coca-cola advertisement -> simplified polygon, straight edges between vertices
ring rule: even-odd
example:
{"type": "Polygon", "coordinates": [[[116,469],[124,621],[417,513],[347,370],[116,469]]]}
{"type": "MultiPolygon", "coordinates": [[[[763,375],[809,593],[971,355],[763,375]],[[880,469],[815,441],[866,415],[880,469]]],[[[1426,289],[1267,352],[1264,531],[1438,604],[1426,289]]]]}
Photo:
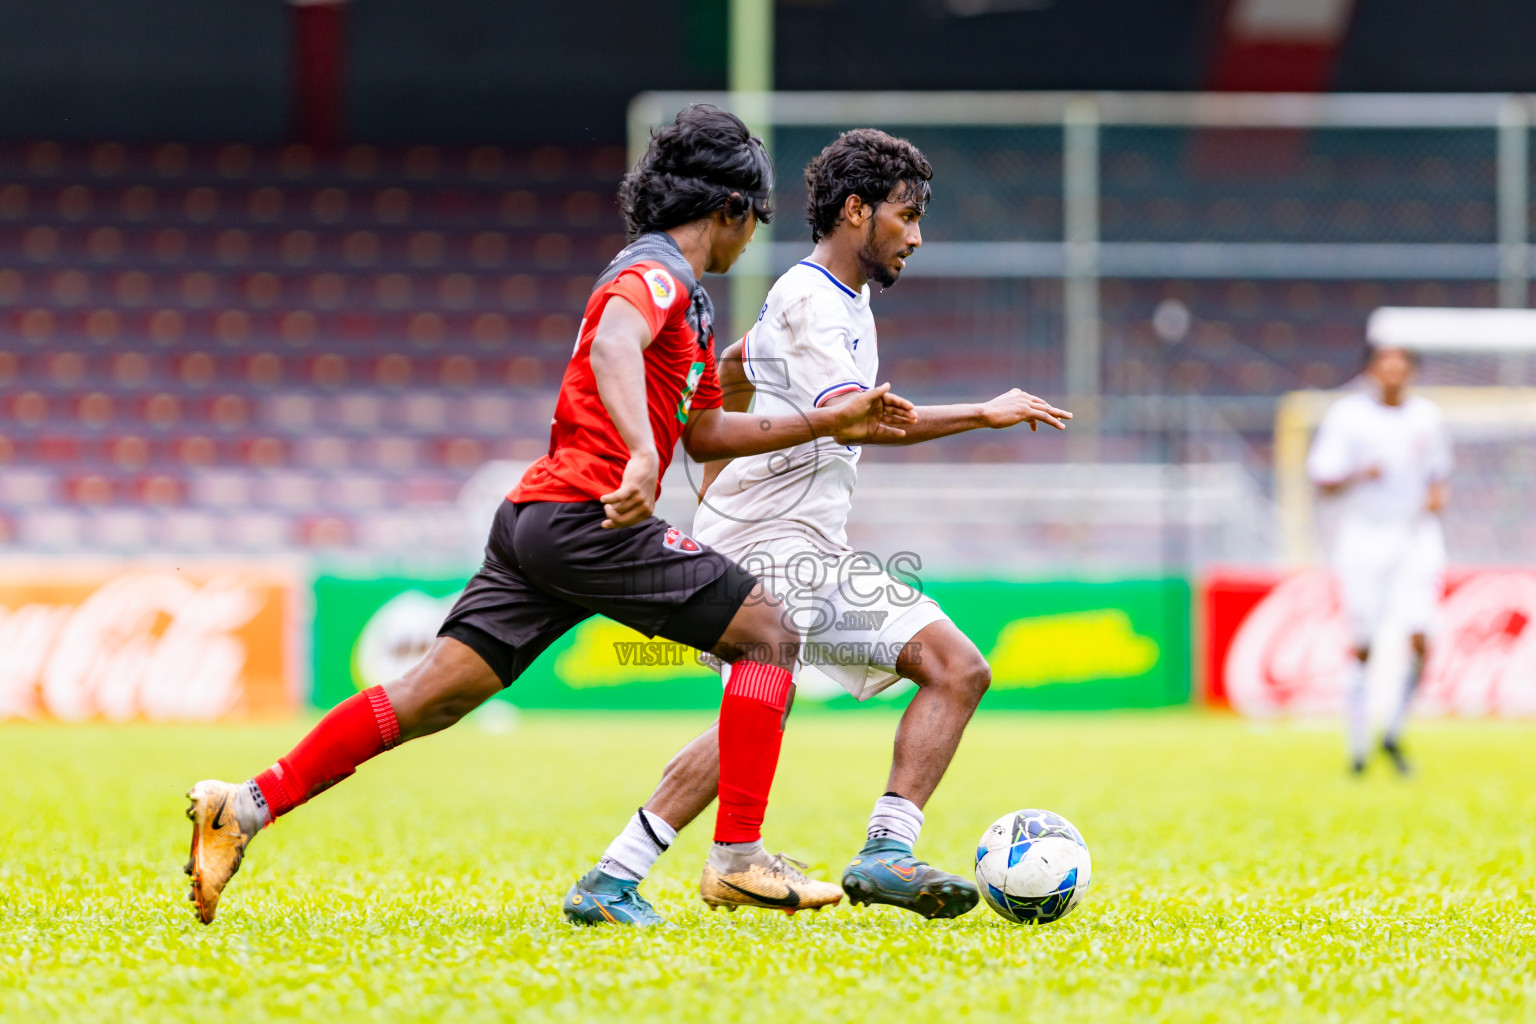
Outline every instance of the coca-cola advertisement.
{"type": "Polygon", "coordinates": [[[273,717],[292,713],[299,705],[302,574],[282,565],[210,564],[7,562],[0,565],[0,719],[208,720],[235,717],[273,717]]]}
{"type": "MultiPolygon", "coordinates": [[[[1221,570],[1208,576],[1201,589],[1207,700],[1250,716],[1333,714],[1340,709],[1344,665],[1353,641],[1333,575],[1323,568],[1286,574],[1268,570],[1221,570]]],[[[1419,713],[1477,716],[1536,716],[1536,570],[1506,569],[1462,570],[1448,572],[1415,705],[1419,713]]],[[[1373,657],[1400,663],[1405,657],[1406,636],[1391,629],[1390,621],[1376,641],[1373,657]]]]}

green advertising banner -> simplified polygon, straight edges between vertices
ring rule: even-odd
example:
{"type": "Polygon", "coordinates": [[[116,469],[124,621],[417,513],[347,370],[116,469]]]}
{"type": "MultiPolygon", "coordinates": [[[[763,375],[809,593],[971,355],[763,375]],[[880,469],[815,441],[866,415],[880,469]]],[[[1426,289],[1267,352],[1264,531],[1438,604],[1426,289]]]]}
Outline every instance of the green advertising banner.
{"type": "MultiPolygon", "coordinates": [[[[925,589],[982,651],[993,668],[993,684],[982,708],[1071,710],[1163,706],[1186,703],[1190,696],[1190,587],[1182,578],[1104,582],[925,581],[925,589]]],[[[650,639],[605,618],[595,617],[582,623],[542,654],[506,696],[523,708],[645,709],[710,709],[720,702],[720,678],[683,645],[650,639]]],[[[424,654],[465,579],[355,578],[322,575],[315,581],[314,704],[327,709],[357,690],[397,678],[424,654]]],[[[848,709],[859,705],[828,678],[811,668],[801,675],[798,705],[848,709]]],[[[871,699],[872,704],[904,704],[913,688],[904,682],[871,699]]]]}

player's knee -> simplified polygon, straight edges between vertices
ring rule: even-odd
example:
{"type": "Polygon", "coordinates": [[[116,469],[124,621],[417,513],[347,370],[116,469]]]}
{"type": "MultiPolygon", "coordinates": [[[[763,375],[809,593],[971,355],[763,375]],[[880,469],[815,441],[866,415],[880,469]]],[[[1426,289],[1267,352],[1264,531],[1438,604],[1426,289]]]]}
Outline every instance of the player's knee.
{"type": "Polygon", "coordinates": [[[386,688],[400,725],[403,739],[411,739],[437,732],[454,724],[482,704],[493,693],[479,678],[444,671],[429,658],[397,682],[386,688]]]}
{"type": "Polygon", "coordinates": [[[779,605],[763,603],[753,606],[750,620],[743,624],[742,638],[734,644],[735,650],[730,660],[746,659],[765,663],[792,670],[798,657],[801,638],[785,620],[779,605]]]}
{"type": "Polygon", "coordinates": [[[991,671],[990,666],[980,652],[974,649],[944,656],[940,664],[921,676],[915,677],[921,686],[938,688],[950,695],[951,699],[974,708],[978,704],[991,685],[991,671]]]}
{"type": "Polygon", "coordinates": [[[990,666],[980,652],[975,652],[973,657],[967,659],[960,668],[959,677],[962,692],[973,706],[979,703],[991,685],[992,675],[990,666]]]}
{"type": "Polygon", "coordinates": [[[1418,657],[1422,658],[1427,655],[1427,636],[1422,633],[1412,634],[1410,640],[1413,651],[1418,657]]]}

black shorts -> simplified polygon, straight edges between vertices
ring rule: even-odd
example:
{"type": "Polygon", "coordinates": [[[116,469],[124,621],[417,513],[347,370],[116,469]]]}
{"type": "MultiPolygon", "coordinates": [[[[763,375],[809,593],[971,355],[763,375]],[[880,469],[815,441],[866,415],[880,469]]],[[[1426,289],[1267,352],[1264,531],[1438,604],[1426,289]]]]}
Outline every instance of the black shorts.
{"type": "Polygon", "coordinates": [[[649,636],[660,636],[706,651],[714,647],[758,580],[733,561],[653,517],[629,528],[601,529],[605,513],[600,502],[503,502],[494,518],[483,564],[449,613],[438,634],[464,642],[484,659],[508,686],[555,640],[592,614],[602,614],[649,636]]]}

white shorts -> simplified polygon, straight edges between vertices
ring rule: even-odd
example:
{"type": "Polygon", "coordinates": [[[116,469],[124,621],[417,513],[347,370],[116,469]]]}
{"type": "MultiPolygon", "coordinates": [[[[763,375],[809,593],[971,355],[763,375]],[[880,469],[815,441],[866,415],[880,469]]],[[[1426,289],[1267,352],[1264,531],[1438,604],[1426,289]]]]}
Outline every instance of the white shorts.
{"type": "MultiPolygon", "coordinates": [[[[827,554],[801,539],[786,539],[755,543],[739,550],[723,551],[761,579],[766,589],[785,605],[785,623],[802,635],[801,666],[812,665],[857,699],[864,701],[893,685],[901,678],[894,669],[905,645],[928,624],[948,618],[936,602],[907,582],[889,574],[873,557],[854,552],[827,554]]],[[[728,677],[728,666],[723,666],[722,677],[728,677]]]]}
{"type": "Polygon", "coordinates": [[[1428,516],[1414,523],[1396,526],[1367,523],[1342,522],[1335,544],[1334,566],[1355,642],[1368,647],[1387,615],[1393,612],[1410,634],[1431,632],[1441,595],[1446,555],[1442,528],[1438,518],[1428,516]]]}

